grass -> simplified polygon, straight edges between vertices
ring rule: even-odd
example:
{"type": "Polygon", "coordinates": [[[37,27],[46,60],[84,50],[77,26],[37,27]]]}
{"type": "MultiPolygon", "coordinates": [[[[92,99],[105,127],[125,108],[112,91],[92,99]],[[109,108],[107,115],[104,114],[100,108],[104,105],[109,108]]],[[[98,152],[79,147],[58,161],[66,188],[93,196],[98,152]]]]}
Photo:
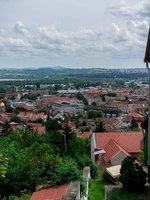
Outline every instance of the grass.
{"type": "Polygon", "coordinates": [[[89,194],[89,198],[87,199],[92,200],[104,200],[104,189],[105,185],[103,181],[99,178],[100,179],[94,179],[96,180],[91,179],[90,181],[89,194]]]}
{"type": "MultiPolygon", "coordinates": [[[[102,178],[102,173],[100,173],[99,176],[99,178],[95,179],[91,179],[90,182],[89,187],[89,191],[88,200],[104,200],[105,198],[105,185],[110,184],[110,183],[105,182],[102,178]]],[[[146,190],[145,190],[141,192],[131,192],[127,191],[122,188],[115,188],[111,190],[109,194],[109,200],[145,200],[146,194],[146,190]]]]}
{"type": "Polygon", "coordinates": [[[31,196],[31,194],[25,194],[20,197],[14,196],[9,197],[9,200],[29,200],[31,196]]]}
{"type": "Polygon", "coordinates": [[[124,190],[120,188],[115,188],[111,191],[109,200],[144,200],[145,198],[144,192],[139,192],[133,193],[135,192],[129,192],[124,190]]]}

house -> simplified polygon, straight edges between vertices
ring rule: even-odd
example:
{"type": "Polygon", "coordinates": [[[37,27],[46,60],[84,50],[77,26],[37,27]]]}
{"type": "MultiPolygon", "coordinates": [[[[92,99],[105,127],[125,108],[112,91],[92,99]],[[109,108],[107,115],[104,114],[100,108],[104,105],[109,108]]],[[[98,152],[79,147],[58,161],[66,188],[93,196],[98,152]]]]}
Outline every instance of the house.
{"type": "Polygon", "coordinates": [[[7,86],[5,90],[7,94],[13,94],[17,92],[17,87],[15,86],[8,86],[8,88],[7,86]]]}
{"type": "Polygon", "coordinates": [[[93,103],[101,102],[102,100],[100,94],[104,94],[102,93],[102,89],[98,88],[90,88],[90,89],[84,92],[83,94],[84,96],[87,100],[89,105],[91,105],[93,103]]]}
{"type": "Polygon", "coordinates": [[[65,185],[62,185],[54,187],[44,189],[38,190],[40,191],[33,192],[32,196],[31,196],[30,200],[60,200],[63,195],[67,192],[68,185],[67,184],[63,184],[65,185]]]}
{"type": "Polygon", "coordinates": [[[73,98],[66,96],[61,97],[63,96],[45,96],[47,97],[42,97],[39,101],[44,104],[50,104],[54,103],[65,104],[75,105],[83,102],[81,101],[76,98],[73,98]]]}
{"type": "Polygon", "coordinates": [[[46,121],[47,117],[47,115],[43,113],[39,113],[27,112],[20,112],[18,115],[19,118],[23,120],[27,120],[28,121],[29,120],[34,121],[38,119],[43,119],[41,120],[46,121]]]}
{"type": "Polygon", "coordinates": [[[82,132],[80,131],[76,131],[77,138],[78,137],[83,138],[84,139],[92,137],[91,136],[91,132],[89,131],[82,132]]]}
{"type": "Polygon", "coordinates": [[[11,117],[16,116],[16,114],[12,113],[0,112],[0,120],[4,122],[5,121],[10,121],[11,117]]]}
{"type": "Polygon", "coordinates": [[[131,112],[136,112],[141,111],[139,112],[145,111],[148,107],[148,105],[143,103],[131,103],[133,104],[128,104],[128,113],[131,112]]]}
{"type": "Polygon", "coordinates": [[[120,117],[115,117],[113,118],[103,118],[99,121],[102,121],[104,125],[104,129],[105,128],[107,132],[118,130],[121,128],[120,117]]]}
{"type": "Polygon", "coordinates": [[[54,119],[61,119],[63,122],[65,119],[65,118],[63,114],[63,113],[60,112],[58,113],[54,116],[54,119]]]}
{"type": "Polygon", "coordinates": [[[129,127],[131,125],[131,121],[134,119],[136,119],[134,120],[140,123],[144,121],[145,117],[142,115],[136,112],[132,112],[134,113],[130,113],[123,117],[123,120],[122,127],[129,127]]]}
{"type": "Polygon", "coordinates": [[[28,111],[35,111],[36,109],[36,107],[32,105],[27,105],[27,104],[23,106],[24,109],[28,111]]]}
{"type": "Polygon", "coordinates": [[[83,102],[75,98],[74,98],[67,96],[45,96],[47,97],[41,97],[43,98],[39,99],[39,102],[38,103],[40,107],[45,107],[46,105],[47,109],[50,109],[64,112],[65,113],[71,114],[71,115],[75,114],[80,113],[82,114],[84,110],[84,106],[83,102]]]}
{"type": "Polygon", "coordinates": [[[32,128],[33,130],[38,132],[40,134],[45,134],[45,126],[44,126],[40,123],[28,123],[28,126],[32,128]]]}
{"type": "Polygon", "coordinates": [[[101,132],[94,133],[93,131],[92,135],[91,146],[91,157],[93,161],[97,163],[100,167],[107,166],[112,166],[121,164],[122,160],[127,156],[132,155],[130,156],[134,156],[139,160],[141,150],[143,146],[143,137],[142,132],[111,132],[99,133],[101,132]]]}

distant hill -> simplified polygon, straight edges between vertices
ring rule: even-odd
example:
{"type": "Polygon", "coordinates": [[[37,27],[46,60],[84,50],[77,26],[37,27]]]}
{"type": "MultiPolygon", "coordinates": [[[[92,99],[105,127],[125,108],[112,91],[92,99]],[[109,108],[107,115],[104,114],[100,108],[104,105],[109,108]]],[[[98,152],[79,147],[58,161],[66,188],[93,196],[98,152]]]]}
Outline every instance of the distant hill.
{"type": "Polygon", "coordinates": [[[38,69],[33,68],[17,69],[0,69],[0,78],[27,78],[39,78],[52,77],[50,76],[57,77],[66,77],[64,76],[71,77],[79,77],[102,78],[133,78],[134,75],[137,78],[143,77],[147,77],[148,75],[146,68],[141,68],[121,69],[114,69],[94,68],[69,68],[61,67],[57,66],[59,67],[50,67],[36,68],[38,69]]]}

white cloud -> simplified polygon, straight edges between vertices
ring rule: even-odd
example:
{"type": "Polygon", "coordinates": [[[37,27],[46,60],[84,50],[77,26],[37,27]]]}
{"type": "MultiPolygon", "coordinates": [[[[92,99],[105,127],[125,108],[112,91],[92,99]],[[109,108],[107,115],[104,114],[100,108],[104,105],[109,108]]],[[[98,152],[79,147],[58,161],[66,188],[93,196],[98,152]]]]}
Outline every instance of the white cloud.
{"type": "Polygon", "coordinates": [[[17,21],[14,27],[14,31],[17,33],[21,34],[22,35],[27,35],[28,34],[28,30],[27,27],[22,23],[24,22],[18,21],[17,21]]]}
{"type": "Polygon", "coordinates": [[[119,17],[123,17],[129,20],[131,19],[138,20],[144,20],[142,19],[150,20],[150,4],[149,0],[143,0],[141,1],[140,1],[135,4],[131,5],[126,3],[125,1],[121,2],[122,3],[117,6],[116,5],[114,6],[110,6],[109,10],[111,14],[118,17],[119,15],[119,17]]]}
{"type": "Polygon", "coordinates": [[[117,24],[116,22],[111,24],[107,29],[82,29],[75,31],[60,31],[53,25],[46,27],[38,27],[29,31],[29,29],[25,26],[23,22],[16,22],[15,26],[15,35],[12,37],[8,36],[11,34],[0,34],[0,45],[1,49],[0,56],[5,55],[10,56],[32,58],[36,58],[58,59],[58,60],[63,58],[68,59],[88,59],[91,57],[98,59],[103,55],[104,59],[107,54],[107,58],[113,59],[117,57],[127,58],[128,56],[135,55],[139,56],[139,52],[144,51],[145,43],[147,35],[148,26],[148,22],[146,19],[142,20],[134,19],[135,20],[126,21],[126,23],[122,25],[117,24]]]}

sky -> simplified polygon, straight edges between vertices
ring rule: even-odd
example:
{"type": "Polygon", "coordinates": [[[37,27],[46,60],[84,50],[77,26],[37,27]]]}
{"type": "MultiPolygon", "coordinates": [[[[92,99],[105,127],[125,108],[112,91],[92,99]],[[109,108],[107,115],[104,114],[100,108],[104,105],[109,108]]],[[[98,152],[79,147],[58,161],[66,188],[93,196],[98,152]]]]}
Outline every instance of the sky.
{"type": "Polygon", "coordinates": [[[55,0],[0,0],[0,68],[8,68],[15,67],[19,68],[40,67],[51,67],[60,66],[74,68],[90,67],[105,68],[133,68],[146,67],[143,62],[147,39],[148,31],[150,24],[150,0],[112,0],[55,0]]]}

